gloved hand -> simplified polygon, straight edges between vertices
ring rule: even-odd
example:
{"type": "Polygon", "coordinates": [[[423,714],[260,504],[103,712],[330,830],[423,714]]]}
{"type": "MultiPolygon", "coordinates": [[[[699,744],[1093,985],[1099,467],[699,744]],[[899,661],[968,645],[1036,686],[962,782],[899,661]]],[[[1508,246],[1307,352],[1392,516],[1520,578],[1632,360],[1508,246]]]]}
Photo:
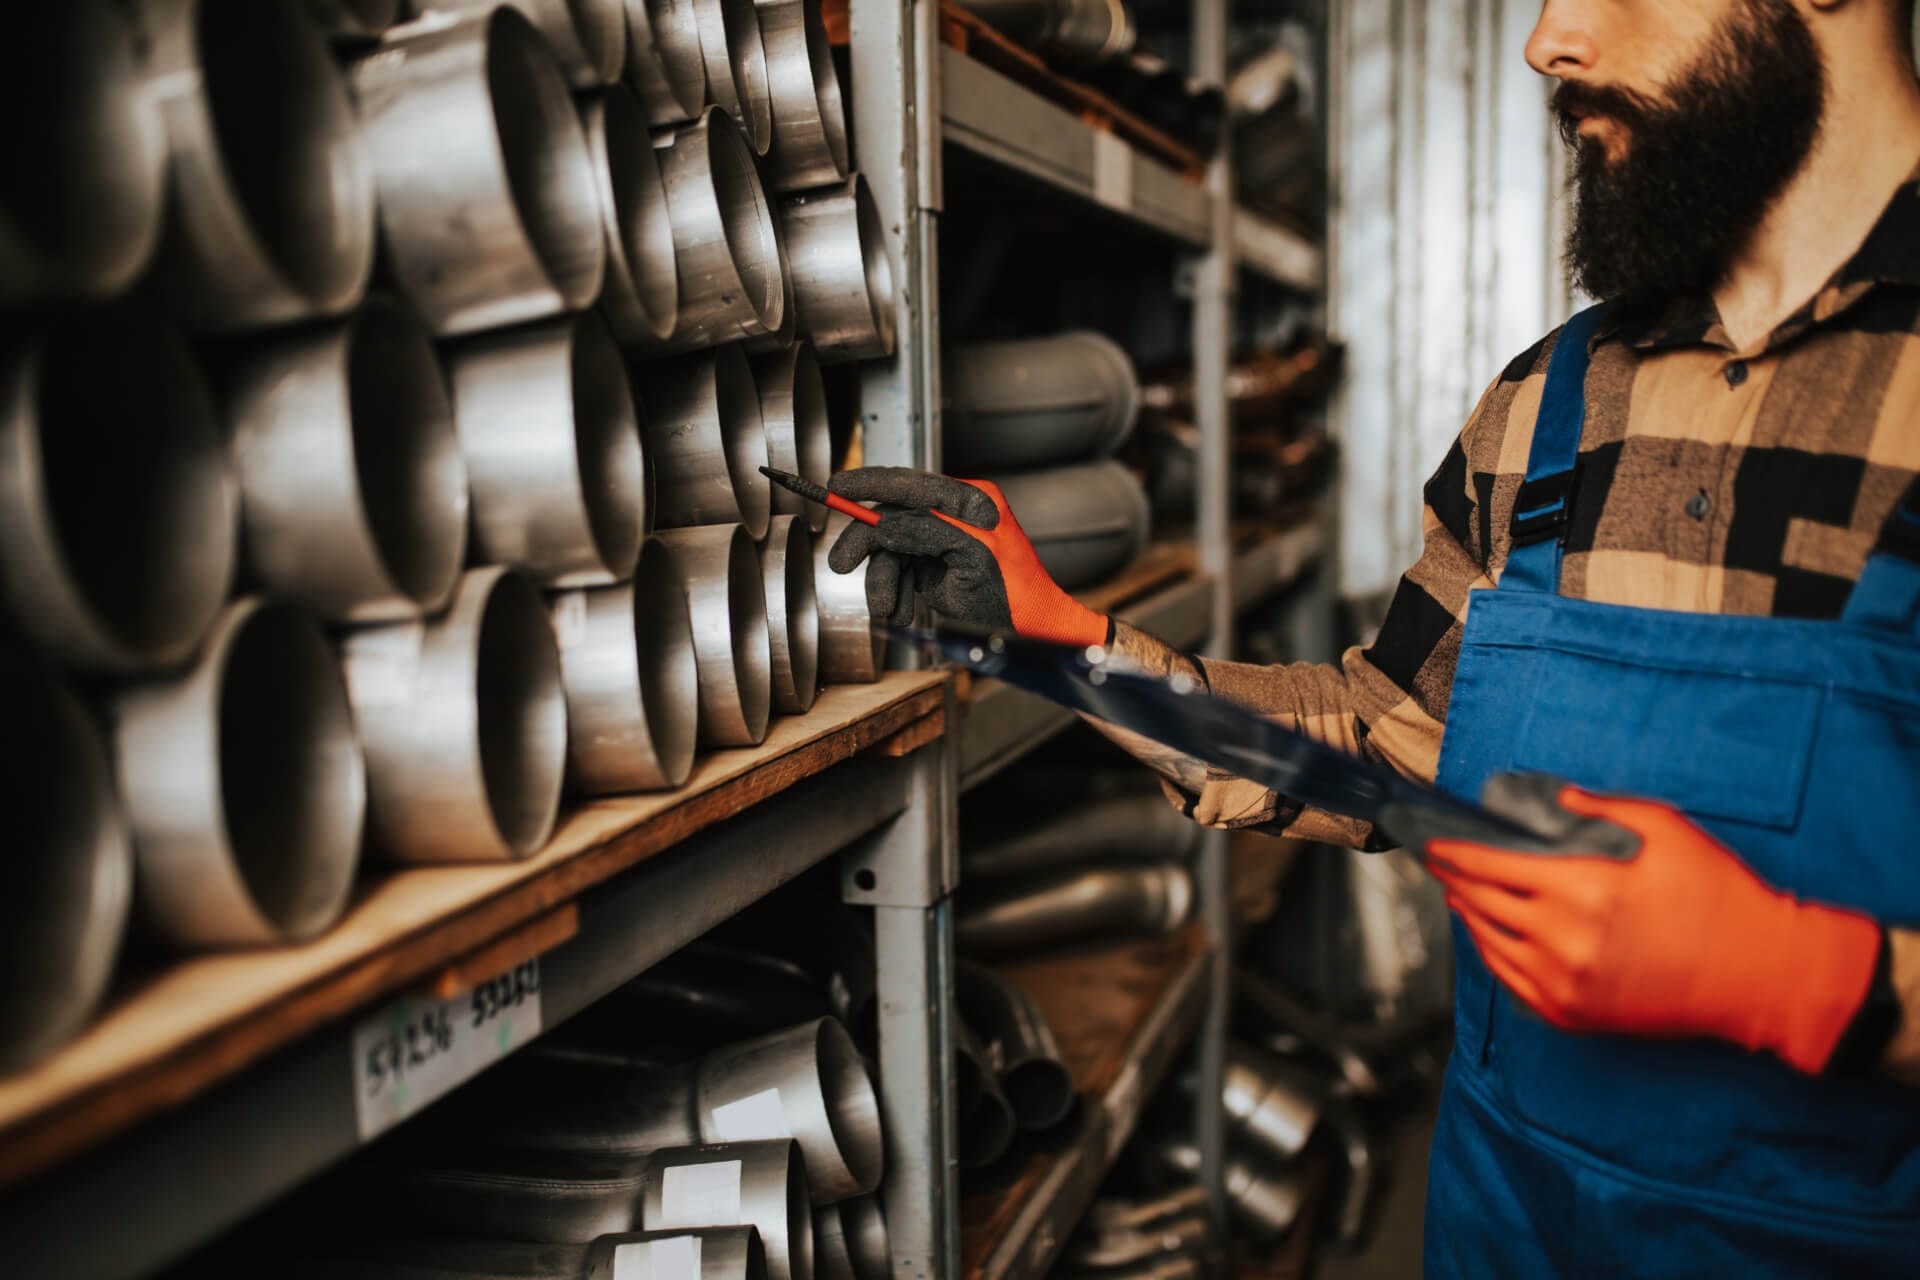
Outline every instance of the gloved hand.
{"type": "Polygon", "coordinates": [[[1027,638],[1077,645],[1103,644],[1110,638],[1110,620],[1074,600],[1051,579],[997,487],[989,482],[965,481],[905,468],[873,467],[834,474],[829,488],[847,499],[882,503],[882,519],[876,527],[853,522],[830,550],[829,565],[836,573],[848,573],[870,557],[866,586],[870,615],[904,625],[912,620],[917,596],[950,620],[1015,633],[1027,638]]]}
{"type": "Polygon", "coordinates": [[[1491,971],[1518,997],[1555,1027],[1659,1037],[1710,1036],[1773,1053],[1803,1072],[1822,1072],[1866,997],[1884,941],[1881,927],[1858,913],[1795,899],[1768,886],[1731,851],[1673,807],[1653,801],[1598,796],[1540,775],[1505,775],[1489,783],[1484,804],[1550,836],[1550,846],[1523,852],[1442,838],[1425,842],[1428,861],[1491,971]]]}

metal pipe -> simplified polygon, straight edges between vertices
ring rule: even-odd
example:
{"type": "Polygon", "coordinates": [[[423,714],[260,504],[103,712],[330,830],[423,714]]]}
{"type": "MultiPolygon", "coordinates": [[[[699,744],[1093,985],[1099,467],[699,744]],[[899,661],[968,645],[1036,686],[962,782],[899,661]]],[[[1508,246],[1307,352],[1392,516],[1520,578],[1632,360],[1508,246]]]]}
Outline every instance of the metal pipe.
{"type": "Polygon", "coordinates": [[[672,553],[675,571],[682,582],[692,624],[700,693],[699,740],[708,746],[757,746],[766,736],[771,708],[771,645],[764,588],[754,545],[743,526],[732,524],[668,530],[658,535],[672,553]]]}
{"type": "Polygon", "coordinates": [[[1091,862],[1188,860],[1197,851],[1203,830],[1170,806],[1157,790],[1149,794],[1118,796],[1080,804],[1022,826],[995,839],[969,842],[962,848],[962,865],[968,883],[1057,871],[1091,862]]]}
{"type": "Polygon", "coordinates": [[[1109,60],[1133,49],[1136,36],[1133,17],[1123,0],[972,0],[966,7],[1012,40],[1071,65],[1091,65],[1109,60]]]}
{"type": "Polygon", "coordinates": [[[615,991],[603,1004],[613,1006],[617,1031],[610,1028],[610,1041],[635,1049],[653,1042],[660,1024],[691,1024],[714,1039],[735,1041],[768,1034],[792,1026],[797,1018],[812,1019],[827,1016],[830,1010],[825,991],[815,976],[784,959],[704,940],[688,946],[615,991]]]}
{"type": "Polygon", "coordinates": [[[416,9],[421,17],[429,17],[437,10],[460,14],[487,14],[504,3],[521,12],[541,34],[572,85],[581,90],[611,84],[619,79],[626,61],[627,22],[622,0],[416,0],[416,9]]]}
{"type": "Polygon", "coordinates": [[[625,1232],[600,1236],[589,1243],[544,1243],[449,1236],[324,1233],[282,1242],[270,1262],[263,1256],[245,1258],[259,1273],[295,1277],[341,1277],[350,1280],[618,1280],[629,1275],[692,1280],[765,1280],[765,1258],[757,1234],[751,1226],[667,1232],[625,1232]]]}
{"type": "Polygon", "coordinates": [[[830,514],[825,532],[815,543],[815,587],[822,628],[820,675],[825,684],[877,682],[885,668],[885,636],[873,627],[865,590],[867,560],[849,574],[838,574],[827,564],[831,547],[852,519],[841,513],[830,514]]]}
{"type": "Polygon", "coordinates": [[[884,1163],[878,1102],[864,1062],[842,1024],[832,1018],[822,1018],[719,1050],[703,1059],[696,1071],[696,1112],[704,1141],[736,1142],[792,1136],[804,1154],[806,1174],[813,1199],[823,1204],[871,1192],[879,1185],[884,1163]]]}
{"type": "Polygon", "coordinates": [[[768,442],[751,368],[737,346],[727,346],[638,370],[633,383],[643,406],[647,452],[658,478],[659,502],[655,523],[662,529],[740,521],[755,540],[766,537],[772,508],[772,487],[759,468],[770,465],[768,442]]]}
{"type": "Polygon", "coordinates": [[[625,0],[627,27],[627,81],[644,108],[650,124],[658,128],[697,118],[706,103],[706,73],[701,49],[696,0],[625,0]]]}
{"type": "Polygon", "coordinates": [[[1210,1228],[1206,1207],[1203,1203],[1181,1213],[1129,1228],[1088,1222],[1096,1230],[1091,1234],[1082,1234],[1069,1250],[1064,1262],[1070,1267],[1086,1268],[1104,1275],[1111,1273],[1134,1275],[1141,1269],[1169,1261],[1169,1255],[1179,1256],[1204,1250],[1210,1228]]]}
{"type": "MultiPolygon", "coordinates": [[[[1270,1171],[1241,1154],[1229,1156],[1225,1166],[1225,1185],[1230,1209],[1244,1234],[1265,1244],[1284,1235],[1298,1217],[1307,1189],[1304,1169],[1297,1164],[1270,1171]]],[[[1201,1166],[1200,1151],[1192,1141],[1183,1139],[1167,1143],[1156,1155],[1163,1168],[1182,1177],[1198,1176],[1201,1166]]]]}
{"type": "Polygon", "coordinates": [[[335,41],[366,40],[376,38],[400,19],[402,0],[305,0],[306,8],[327,36],[335,41]]]}
{"type": "Polygon", "coordinates": [[[1112,455],[1123,444],[1135,426],[1141,405],[1141,387],[1130,357],[1116,342],[1094,331],[1076,331],[1043,338],[964,345],[952,351],[945,373],[945,445],[947,462],[983,470],[1019,470],[1112,455]]]}
{"type": "Polygon", "coordinates": [[[469,338],[449,348],[447,357],[455,414],[472,487],[475,553],[482,562],[511,565],[552,588],[608,585],[630,578],[646,530],[645,479],[638,416],[623,360],[604,322],[596,313],[585,312],[545,323],[469,338]]]}
{"type": "Polygon", "coordinates": [[[435,618],[346,632],[337,641],[367,759],[372,843],[390,858],[407,863],[506,861],[528,857],[545,842],[556,820],[566,758],[567,722],[555,636],[539,597],[526,578],[503,567],[489,567],[462,574],[446,613],[435,618]]]}
{"type": "Polygon", "coordinates": [[[998,1080],[1022,1131],[1042,1131],[1062,1122],[1072,1112],[1077,1096],[1074,1081],[1064,1062],[1061,1048],[1039,1005],[1025,989],[987,966],[961,959],[955,969],[956,997],[971,1027],[987,1041],[990,1058],[998,1063],[998,1080]]]}
{"type": "Polygon", "coordinates": [[[1102,581],[1121,570],[1144,550],[1150,533],[1151,515],[1144,489],[1124,464],[1106,460],[1034,471],[985,476],[999,485],[1049,574],[1065,589],[1072,590],[1102,581]]]}
{"type": "Polygon", "coordinates": [[[786,714],[802,714],[810,709],[817,695],[821,626],[815,594],[812,539],[803,518],[786,514],[772,519],[769,536],[759,548],[769,617],[774,707],[786,714]]]}
{"type": "MultiPolygon", "coordinates": [[[[780,331],[785,319],[786,262],[776,212],[764,189],[753,154],[737,122],[722,110],[710,109],[695,122],[673,132],[659,149],[675,251],[680,298],[679,322],[669,348],[690,349],[780,331]]],[[[695,0],[704,7],[719,0],[695,0]]]]}
{"type": "Polygon", "coordinates": [[[345,84],[319,29],[303,6],[242,0],[136,0],[134,12],[150,54],[147,85],[159,104],[171,153],[167,227],[154,268],[176,315],[195,331],[231,330],[343,313],[366,292],[375,254],[375,182],[345,84]]]}
{"type": "Polygon", "coordinates": [[[1284,1163],[1298,1156],[1312,1136],[1319,1121],[1321,1086],[1292,1067],[1239,1043],[1229,1045],[1222,1089],[1227,1121],[1237,1136],[1284,1163]]]}
{"type": "Polygon", "coordinates": [[[433,1232],[455,1237],[582,1245],[607,1235],[640,1230],[650,1162],[643,1158],[610,1162],[603,1157],[547,1153],[535,1160],[516,1152],[509,1163],[494,1152],[453,1164],[423,1165],[358,1162],[337,1175],[336,1194],[353,1216],[393,1224],[409,1232],[433,1232]]]}
{"type": "Polygon", "coordinates": [[[9,138],[10,158],[0,179],[0,302],[108,297],[128,287],[150,261],[162,230],[167,159],[165,126],[149,94],[142,52],[121,6],[109,0],[72,0],[56,5],[13,6],[0,77],[33,95],[36,119],[18,121],[9,138]]]}
{"type": "Polygon", "coordinates": [[[892,1274],[887,1229],[881,1197],[876,1194],[852,1198],[838,1204],[842,1231],[852,1263],[856,1280],[886,1280],[892,1274]]]}
{"type": "Polygon", "coordinates": [[[380,48],[356,60],[348,71],[378,184],[380,220],[392,273],[433,331],[440,337],[494,328],[586,307],[599,293],[607,260],[589,151],[562,72],[539,32],[517,11],[503,7],[465,21],[414,22],[391,31],[380,48]]]}
{"type": "MultiPolygon", "coordinates": [[[[797,343],[783,350],[754,356],[751,365],[766,435],[769,465],[824,485],[830,480],[832,467],[830,423],[824,385],[816,357],[808,344],[797,343]]],[[[770,492],[773,513],[804,515],[813,534],[824,532],[829,508],[779,487],[770,492]]]]}
{"type": "Polygon", "coordinates": [[[955,931],[957,945],[967,953],[982,957],[1010,955],[1093,936],[1163,935],[1174,932],[1185,924],[1193,903],[1193,884],[1186,867],[1171,865],[1092,868],[1025,883],[989,886],[989,891],[964,894],[957,903],[955,931]]]}
{"type": "Polygon", "coordinates": [[[184,339],[156,312],[134,303],[115,303],[74,312],[0,345],[0,593],[14,625],[63,663],[92,672],[127,673],[175,668],[195,653],[228,593],[238,549],[239,494],[210,397],[184,339]]]}
{"type": "Polygon", "coordinates": [[[437,610],[446,602],[463,563],[468,529],[469,488],[446,381],[430,338],[407,308],[376,297],[345,322],[281,333],[236,351],[220,371],[231,447],[242,494],[244,548],[250,570],[269,590],[337,623],[393,621],[437,610]]]}
{"type": "Polygon", "coordinates": [[[773,137],[772,105],[768,65],[754,0],[693,0],[710,102],[739,122],[755,155],[766,156],[773,137]]]}
{"type": "Polygon", "coordinates": [[[1190,1186],[1145,1200],[1099,1199],[1089,1208],[1086,1221],[1096,1232],[1103,1233],[1147,1228],[1165,1220],[1205,1211],[1207,1206],[1206,1189],[1199,1186],[1190,1186]]]}
{"type": "Polygon", "coordinates": [[[568,722],[567,781],[576,792],[595,795],[678,788],[691,774],[697,730],[699,693],[691,626],[685,599],[666,548],[652,538],[644,543],[632,583],[566,592],[548,597],[557,644],[568,722]]]}
{"type": "Polygon", "coordinates": [[[649,1230],[715,1226],[751,1225],[757,1229],[765,1251],[768,1280],[812,1280],[813,1238],[812,1204],[799,1147],[791,1141],[741,1142],[659,1151],[649,1156],[645,1163],[642,1221],[649,1230]]]}
{"type": "Polygon", "coordinates": [[[961,1119],[958,1134],[958,1163],[962,1169],[980,1169],[991,1165],[1005,1155],[1012,1145],[1017,1129],[1017,1121],[1012,1107],[989,1071],[981,1075],[982,1087],[976,1103],[961,1119]]]}
{"type": "Polygon", "coordinates": [[[671,337],[678,322],[678,288],[672,232],[658,158],[652,146],[644,113],[629,90],[617,83],[602,93],[583,97],[579,102],[582,124],[593,162],[607,247],[607,269],[599,304],[617,340],[624,345],[664,342],[671,337]]]}
{"type": "Polygon", "coordinates": [[[338,665],[319,630],[295,608],[251,596],[225,608],[194,665],[174,677],[116,689],[109,697],[119,788],[134,843],[138,909],[156,936],[182,947],[242,946],[308,940],[331,926],[346,906],[359,856],[368,795],[365,765],[338,665]]]}
{"type": "Polygon", "coordinates": [[[864,178],[856,174],[842,186],[787,198],[781,212],[798,309],[798,334],[812,343],[822,363],[840,363],[889,357],[895,349],[895,275],[884,228],[864,178]]]}
{"type": "Polygon", "coordinates": [[[132,893],[133,867],[130,837],[115,795],[112,762],[89,717],[49,670],[15,661],[0,666],[0,701],[8,710],[0,725],[0,798],[16,825],[11,833],[6,924],[0,931],[0,955],[21,978],[0,991],[0,1075],[30,1067],[67,1042],[91,1019],[107,990],[126,927],[132,893]]]}
{"type": "Polygon", "coordinates": [[[778,191],[789,192],[844,182],[849,174],[849,155],[844,104],[830,46],[818,4],[803,0],[757,0],[756,7],[768,70],[772,113],[771,184],[778,191]]]}
{"type": "Polygon", "coordinates": [[[757,1228],[745,1226],[671,1231],[649,1231],[599,1238],[588,1249],[585,1269],[579,1273],[579,1280],[627,1280],[628,1276],[650,1280],[767,1280],[767,1255],[757,1228]]]}

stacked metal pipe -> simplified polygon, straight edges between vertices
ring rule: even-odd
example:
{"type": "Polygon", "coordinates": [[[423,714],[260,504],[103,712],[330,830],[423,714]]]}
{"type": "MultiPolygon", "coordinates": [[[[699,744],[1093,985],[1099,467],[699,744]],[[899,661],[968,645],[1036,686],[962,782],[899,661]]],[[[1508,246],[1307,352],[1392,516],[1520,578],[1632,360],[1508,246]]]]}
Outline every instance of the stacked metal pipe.
{"type": "Polygon", "coordinates": [[[39,985],[1,1013],[7,1070],[30,1066],[79,1030],[106,990],[129,920],[173,948],[268,945],[308,939],[338,921],[363,863],[524,859],[549,840],[567,785],[583,796],[680,786],[692,775],[695,747],[760,743],[773,713],[804,713],[822,682],[876,678],[879,664],[836,662],[828,628],[855,629],[817,576],[823,513],[772,499],[761,464],[826,481],[831,463],[820,363],[889,354],[896,301],[886,239],[849,161],[844,103],[815,0],[416,0],[404,22],[399,0],[66,0],[20,13],[0,65],[52,95],[0,184],[0,648],[21,691],[6,739],[25,784],[14,807],[51,868],[0,915],[39,985]]]}

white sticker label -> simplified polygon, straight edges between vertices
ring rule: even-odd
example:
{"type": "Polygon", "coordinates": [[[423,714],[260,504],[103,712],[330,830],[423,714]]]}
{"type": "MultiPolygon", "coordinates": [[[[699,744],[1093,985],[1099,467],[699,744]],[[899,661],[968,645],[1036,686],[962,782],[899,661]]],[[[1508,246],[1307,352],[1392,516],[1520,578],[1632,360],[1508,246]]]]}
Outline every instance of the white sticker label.
{"type": "Polygon", "coordinates": [[[584,594],[578,591],[571,591],[556,596],[553,601],[551,615],[558,645],[563,649],[572,647],[584,640],[587,626],[587,612],[584,594]]]}
{"type": "Polygon", "coordinates": [[[420,663],[424,634],[419,625],[399,624],[348,633],[342,648],[342,667],[353,705],[359,710],[377,706],[403,705],[411,699],[420,663]]]}
{"type": "Polygon", "coordinates": [[[1129,1061],[1109,1093],[1106,1108],[1108,1113],[1107,1162],[1111,1163],[1131,1136],[1137,1121],[1141,1104],[1142,1079],[1137,1061],[1129,1061]]]}
{"type": "Polygon", "coordinates": [[[1094,134],[1094,196],[1100,204],[1119,210],[1131,210],[1133,203],[1134,155],[1130,146],[1118,136],[1097,130],[1094,134]]]}
{"type": "Polygon", "coordinates": [[[662,1183],[662,1227],[676,1227],[739,1225],[742,1164],[736,1159],[707,1163],[669,1166],[664,1172],[662,1183]]]}
{"type": "Polygon", "coordinates": [[[626,1243],[616,1247],[613,1256],[613,1280],[698,1280],[701,1268],[701,1238],[688,1235],[626,1243]]]}
{"type": "Polygon", "coordinates": [[[744,1098],[713,1108],[710,1115],[713,1139],[722,1142],[767,1140],[791,1137],[779,1090],[770,1088],[744,1098]]]}
{"type": "Polygon", "coordinates": [[[365,1141],[401,1122],[538,1034],[541,1024],[539,961],[530,960],[451,998],[407,997],[393,1002],[355,1027],[351,1046],[358,1136],[365,1141]]]}

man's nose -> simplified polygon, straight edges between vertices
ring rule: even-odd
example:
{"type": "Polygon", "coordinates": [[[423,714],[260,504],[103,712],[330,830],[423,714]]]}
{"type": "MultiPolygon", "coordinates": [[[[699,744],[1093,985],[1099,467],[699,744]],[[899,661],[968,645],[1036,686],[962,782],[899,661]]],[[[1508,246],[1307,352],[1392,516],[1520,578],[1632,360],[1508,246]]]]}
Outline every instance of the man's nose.
{"type": "Polygon", "coordinates": [[[1592,70],[1596,51],[1592,28],[1593,0],[1545,0],[1538,20],[1525,47],[1526,60],[1535,71],[1546,76],[1570,78],[1592,70]]]}

